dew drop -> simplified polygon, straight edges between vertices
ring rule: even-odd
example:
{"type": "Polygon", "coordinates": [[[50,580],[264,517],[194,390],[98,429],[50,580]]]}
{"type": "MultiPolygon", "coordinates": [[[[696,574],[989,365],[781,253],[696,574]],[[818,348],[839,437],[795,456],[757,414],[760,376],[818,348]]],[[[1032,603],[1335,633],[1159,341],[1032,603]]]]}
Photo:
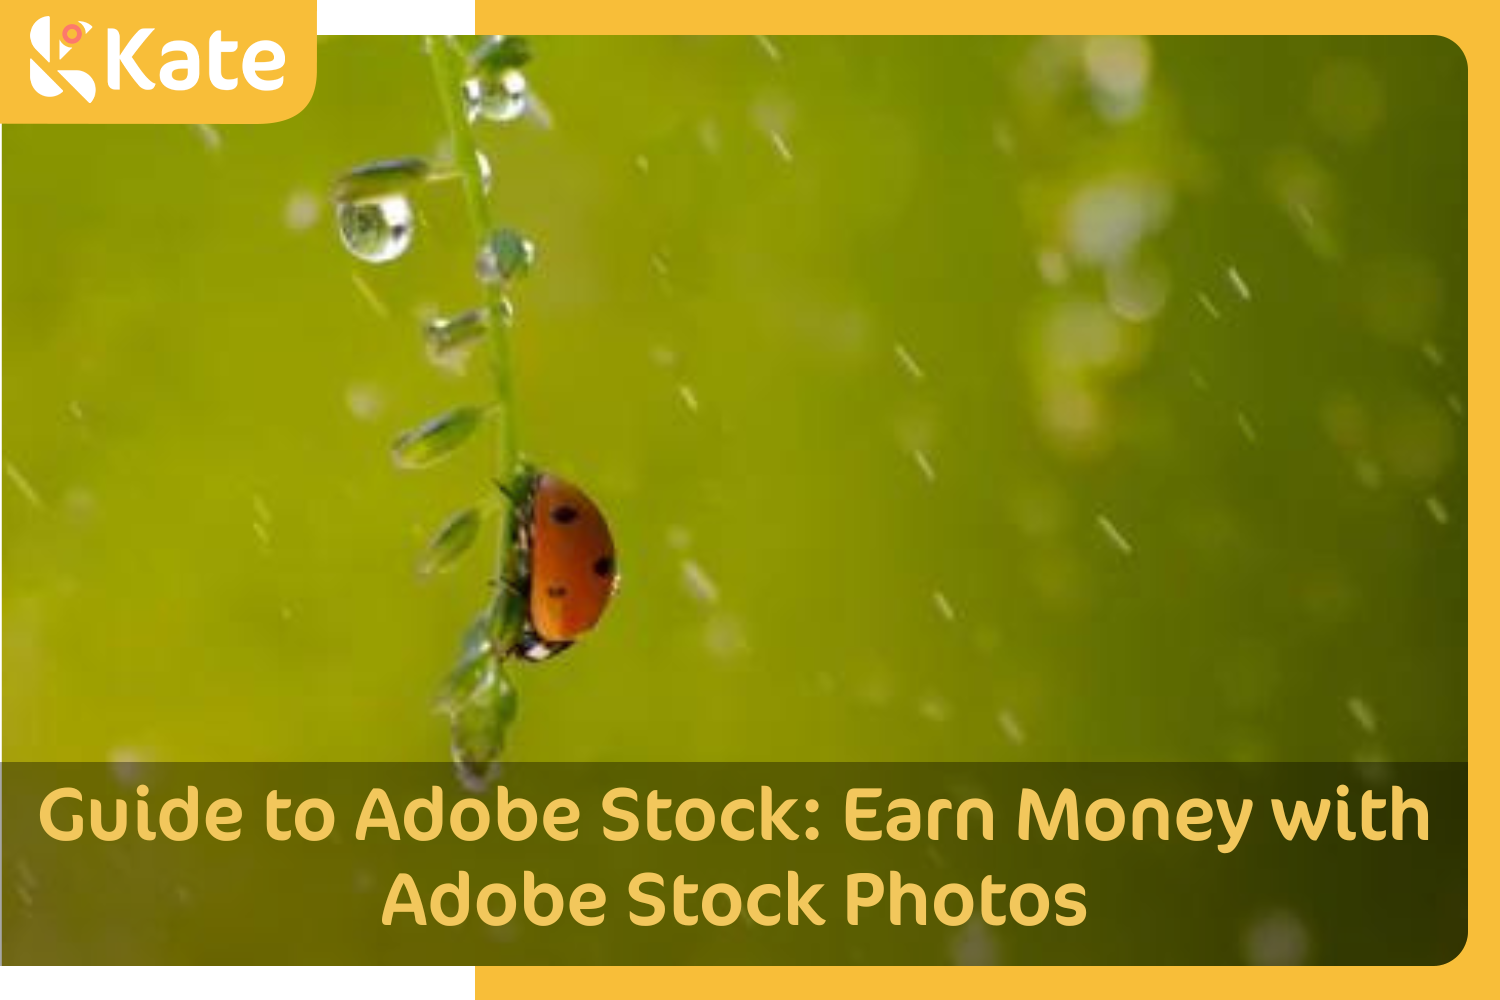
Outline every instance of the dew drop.
{"type": "Polygon", "coordinates": [[[1435,495],[1428,495],[1425,501],[1426,508],[1433,521],[1440,526],[1446,526],[1450,520],[1450,512],[1442,499],[1435,495]]]}
{"type": "Polygon", "coordinates": [[[453,758],[457,775],[471,789],[482,788],[498,774],[500,757],[505,747],[507,734],[519,710],[517,692],[496,659],[486,656],[479,669],[470,671],[455,683],[449,706],[453,758]]]}
{"type": "Polygon", "coordinates": [[[691,594],[704,605],[716,605],[721,598],[718,586],[698,562],[692,559],[684,559],[681,565],[683,583],[691,594]]]}
{"type": "Polygon", "coordinates": [[[527,274],[534,265],[536,254],[534,243],[514,229],[502,228],[493,234],[480,251],[477,263],[477,268],[480,278],[486,282],[507,281],[527,274]]]}
{"type": "MultiPolygon", "coordinates": [[[[428,358],[434,365],[456,371],[462,370],[474,348],[484,337],[488,329],[488,310],[474,309],[448,317],[435,317],[426,322],[423,332],[428,358]]],[[[500,326],[509,327],[512,315],[509,300],[502,300],[500,326]]]]}
{"type": "Polygon", "coordinates": [[[494,35],[484,39],[477,44],[469,56],[469,64],[471,71],[477,74],[492,74],[520,68],[531,60],[530,45],[523,36],[494,35]]]}
{"type": "Polygon", "coordinates": [[[410,203],[404,195],[392,194],[368,200],[339,202],[337,209],[337,218],[340,237],[346,249],[357,258],[370,263],[385,263],[401,257],[411,246],[415,227],[415,217],[410,203]]]}
{"type": "Polygon", "coordinates": [[[894,347],[895,355],[901,366],[914,381],[920,381],[925,378],[925,372],[907,349],[902,345],[898,343],[894,347]]]}
{"type": "Polygon", "coordinates": [[[495,73],[473,77],[465,82],[463,92],[467,115],[471,122],[480,119],[501,123],[508,123],[520,117],[526,111],[528,90],[526,78],[520,70],[512,68],[495,73]]]}
{"type": "Polygon", "coordinates": [[[1022,745],[1026,739],[1024,731],[1014,714],[1008,708],[1000,711],[997,717],[997,723],[1009,741],[1016,746],[1022,745]]]}
{"type": "Polygon", "coordinates": [[[480,511],[471,507],[460,511],[448,518],[437,530],[428,542],[418,562],[417,570],[420,575],[428,576],[452,569],[472,546],[478,535],[481,521],[480,511]]]}
{"type": "Polygon", "coordinates": [[[392,445],[392,458],[397,467],[405,469],[416,469],[428,467],[448,457],[471,437],[483,419],[484,411],[478,407],[466,406],[453,409],[401,434],[392,445]]]}
{"type": "Polygon", "coordinates": [[[1114,547],[1122,554],[1127,556],[1133,554],[1133,546],[1114,523],[1105,514],[1098,514],[1096,518],[1096,524],[1114,547]]]}
{"type": "Polygon", "coordinates": [[[1348,698],[1346,705],[1350,713],[1362,730],[1368,734],[1374,734],[1378,726],[1378,722],[1373,708],[1362,698],[1356,696],[1348,698]]]}
{"type": "Polygon", "coordinates": [[[1206,293],[1200,291],[1197,295],[1198,302],[1211,319],[1217,320],[1221,319],[1221,315],[1220,311],[1212,300],[1206,293]]]}
{"type": "Polygon", "coordinates": [[[312,228],[318,221],[324,204],[318,196],[308,190],[296,190],[289,195],[283,210],[283,222],[288,229],[295,232],[302,232],[312,228]]]}
{"type": "Polygon", "coordinates": [[[1236,416],[1236,422],[1241,434],[1249,444],[1256,445],[1260,439],[1257,431],[1247,414],[1242,411],[1237,411],[1236,416]]]}
{"type": "Polygon", "coordinates": [[[779,48],[768,36],[762,35],[754,35],[753,38],[756,43],[771,61],[779,63],[782,59],[782,54],[779,48]]]}
{"type": "Polygon", "coordinates": [[[12,463],[7,460],[4,464],[6,478],[16,487],[33,507],[39,510],[45,509],[45,505],[39,493],[26,476],[12,463]]]}
{"type": "Polygon", "coordinates": [[[493,170],[489,158],[481,151],[476,151],[477,166],[482,188],[487,193],[491,190],[493,178],[493,170]]]}
{"type": "Polygon", "coordinates": [[[783,162],[792,163],[794,156],[791,148],[785,137],[780,132],[772,130],[769,134],[769,138],[777,155],[783,162]]]}
{"type": "Polygon", "coordinates": [[[403,157],[372,162],[350,170],[336,181],[333,191],[333,200],[340,203],[366,201],[390,195],[406,194],[413,188],[431,178],[433,171],[431,162],[419,157],[403,157]]]}
{"type": "Polygon", "coordinates": [[[925,480],[930,483],[936,482],[936,472],[929,456],[921,449],[913,449],[912,454],[913,459],[925,480]]]}
{"type": "Polygon", "coordinates": [[[941,591],[935,590],[932,595],[934,606],[942,618],[948,622],[952,622],[956,620],[956,613],[951,603],[946,595],[941,591]]]}
{"type": "Polygon", "coordinates": [[[356,382],[350,384],[345,390],[345,404],[352,417],[363,422],[371,422],[379,418],[385,407],[385,395],[380,386],[370,382],[356,382]]]}
{"type": "Polygon", "coordinates": [[[1236,267],[1231,266],[1226,269],[1226,278],[1241,300],[1248,302],[1252,297],[1252,293],[1247,283],[1236,267]]]}
{"type": "Polygon", "coordinates": [[[1299,965],[1306,962],[1310,948],[1309,935],[1305,923],[1295,914],[1284,909],[1263,915],[1245,929],[1242,943],[1245,957],[1251,965],[1299,965]]]}

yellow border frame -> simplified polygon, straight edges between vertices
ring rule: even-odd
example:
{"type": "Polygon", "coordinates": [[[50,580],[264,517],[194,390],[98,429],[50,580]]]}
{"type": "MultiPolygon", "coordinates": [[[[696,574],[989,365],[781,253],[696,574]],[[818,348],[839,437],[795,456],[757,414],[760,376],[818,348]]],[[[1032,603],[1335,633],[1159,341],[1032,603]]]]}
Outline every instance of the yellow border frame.
{"type": "MultiPolygon", "coordinates": [[[[727,33],[773,29],[785,34],[1013,34],[1106,33],[1440,34],[1455,42],[1469,62],[1469,150],[1469,508],[1471,514],[1496,497],[1495,464],[1474,446],[1496,422],[1485,395],[1473,386],[1497,380],[1494,348],[1471,332],[1493,326],[1500,308],[1495,286],[1479,280],[1496,272],[1495,193],[1473,178],[1499,178],[1493,120],[1497,102],[1496,76],[1487,60],[1497,41],[1485,30],[1500,20],[1474,0],[1429,0],[1420,4],[1375,0],[1265,0],[1244,8],[1177,0],[1141,0],[1125,5],[1086,0],[1037,8],[954,0],[882,5],[826,0],[815,7],[802,0],[761,0],[751,14],[687,0],[641,0],[627,5],[587,0],[533,14],[495,0],[475,0],[477,31],[535,33],[680,33],[685,30],[727,33]]],[[[1493,673],[1476,667],[1492,660],[1500,627],[1482,615],[1479,596],[1500,588],[1495,579],[1495,531],[1471,516],[1469,527],[1469,939],[1461,955],[1441,967],[636,967],[476,967],[476,1000],[530,995],[661,996],[692,995],[725,998],[801,995],[917,998],[948,991],[1036,991],[1038,995],[1091,991],[1100,996],[1193,994],[1230,998],[1329,996],[1389,997],[1490,995],[1500,981],[1495,900],[1500,863],[1488,849],[1500,810],[1497,764],[1500,731],[1485,723],[1497,707],[1497,681],[1493,673]]]]}

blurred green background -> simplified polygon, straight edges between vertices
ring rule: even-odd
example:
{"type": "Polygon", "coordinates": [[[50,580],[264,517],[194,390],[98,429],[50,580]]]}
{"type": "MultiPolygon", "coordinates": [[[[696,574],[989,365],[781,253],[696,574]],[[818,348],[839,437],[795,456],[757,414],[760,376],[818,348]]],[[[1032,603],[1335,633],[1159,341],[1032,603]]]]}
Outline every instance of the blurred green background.
{"type": "MultiPolygon", "coordinates": [[[[527,73],[540,104],[516,124],[481,126],[497,216],[536,239],[538,267],[513,294],[521,443],[530,456],[586,487],[611,516],[624,586],[598,632],[554,662],[521,671],[515,759],[1464,759],[1466,751],[1466,63],[1445,39],[537,39],[527,73]]],[[[486,599],[490,541],[455,573],[423,581],[412,570],[424,538],[448,513],[483,493],[490,469],[482,444],[423,474],[393,470],[387,448],[397,432],[455,403],[486,401],[482,363],[461,378],[426,363],[419,318],[477,305],[466,215],[452,183],[423,190],[413,250],[390,265],[360,264],[340,247],[325,194],[340,172],[376,158],[441,153],[442,119],[419,38],[324,38],[313,102],[295,119],[271,126],[4,128],[4,756],[8,759],[443,759],[449,738],[434,705],[464,626],[486,599]]]]}

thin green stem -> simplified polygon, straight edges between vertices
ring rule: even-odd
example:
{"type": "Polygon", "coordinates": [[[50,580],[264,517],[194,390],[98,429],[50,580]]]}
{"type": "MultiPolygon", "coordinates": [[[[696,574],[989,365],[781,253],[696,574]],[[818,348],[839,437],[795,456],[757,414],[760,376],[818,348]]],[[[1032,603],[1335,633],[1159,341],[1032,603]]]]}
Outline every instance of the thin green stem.
{"type": "MultiPolygon", "coordinates": [[[[427,36],[427,45],[441,106],[451,141],[454,168],[461,182],[474,239],[476,259],[495,230],[480,168],[479,153],[463,101],[464,58],[449,36],[427,36]]],[[[495,477],[509,485],[517,470],[519,458],[508,326],[504,319],[508,314],[502,280],[496,277],[480,277],[479,282],[488,317],[489,358],[495,397],[495,477]]],[[[515,578],[513,535],[515,512],[508,503],[501,510],[496,568],[497,582],[515,578]]],[[[500,637],[507,637],[519,622],[520,603],[510,589],[502,585],[497,586],[491,626],[500,637]]]]}

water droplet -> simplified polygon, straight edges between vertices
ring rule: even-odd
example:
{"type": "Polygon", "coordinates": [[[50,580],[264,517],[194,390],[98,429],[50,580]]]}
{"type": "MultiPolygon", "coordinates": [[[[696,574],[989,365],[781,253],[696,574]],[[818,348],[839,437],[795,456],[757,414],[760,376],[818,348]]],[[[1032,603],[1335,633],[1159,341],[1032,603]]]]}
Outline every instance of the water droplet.
{"type": "Polygon", "coordinates": [[[945,594],[941,591],[935,590],[932,595],[933,602],[936,609],[941,617],[948,622],[952,622],[956,620],[956,614],[954,608],[945,594]]]}
{"type": "MultiPolygon", "coordinates": [[[[435,317],[424,324],[424,339],[429,360],[437,366],[461,372],[472,350],[487,334],[489,312],[485,309],[474,309],[449,317],[435,317]]],[[[500,327],[505,328],[511,324],[512,315],[509,300],[502,300],[500,327]]]]}
{"type": "Polygon", "coordinates": [[[1251,965],[1299,965],[1306,962],[1309,950],[1309,935],[1304,923],[1293,913],[1282,910],[1270,913],[1258,919],[1246,929],[1243,941],[1244,952],[1251,965]]]}
{"type": "Polygon", "coordinates": [[[684,559],[681,565],[683,582],[691,594],[703,604],[712,605],[717,604],[721,595],[717,585],[698,562],[692,559],[684,559]]]}
{"type": "Polygon", "coordinates": [[[1145,238],[1159,231],[1165,224],[1171,212],[1172,194],[1165,184],[1151,178],[1117,178],[1099,182],[1078,191],[1066,208],[1067,235],[1074,258],[1087,263],[1102,264],[1127,258],[1145,238]]]}
{"type": "Polygon", "coordinates": [[[381,319],[390,319],[390,309],[365,279],[356,271],[351,273],[351,280],[361,297],[381,319]]]}
{"type": "Polygon", "coordinates": [[[464,82],[463,95],[468,117],[471,122],[481,118],[498,123],[508,123],[518,118],[525,112],[527,105],[527,80],[520,70],[512,68],[496,73],[474,77],[464,82]]]}
{"type": "Polygon", "coordinates": [[[1247,302],[1251,300],[1252,294],[1248,285],[1236,267],[1231,266],[1226,269],[1226,278],[1242,300],[1247,302]]]}
{"type": "Polygon", "coordinates": [[[936,481],[936,474],[935,469],[928,455],[922,449],[913,449],[912,456],[924,478],[927,482],[932,483],[936,481]]]}
{"type": "Polygon", "coordinates": [[[485,411],[477,407],[467,406],[453,409],[401,434],[392,445],[392,459],[399,468],[416,469],[430,466],[449,456],[470,438],[481,423],[485,411]]]}
{"type": "Polygon", "coordinates": [[[316,224],[321,214],[323,204],[319,197],[307,190],[296,190],[289,195],[283,211],[283,222],[290,231],[299,232],[308,230],[316,224]]]}
{"type": "Polygon", "coordinates": [[[487,193],[491,190],[493,178],[493,170],[489,158],[481,151],[476,151],[476,161],[482,189],[487,193]]]}
{"type": "Polygon", "coordinates": [[[743,655],[749,650],[749,643],[743,625],[737,617],[726,612],[715,612],[705,624],[703,631],[703,640],[705,648],[709,654],[717,659],[724,660],[732,659],[743,655]]]}
{"type": "Polygon", "coordinates": [[[1429,495],[1425,501],[1426,509],[1436,524],[1446,526],[1450,520],[1450,514],[1447,507],[1441,499],[1434,495],[1429,495]]]}
{"type": "Polygon", "coordinates": [[[793,153],[785,137],[779,131],[770,131],[769,137],[778,156],[784,162],[790,163],[793,159],[793,153]]]}
{"type": "Polygon", "coordinates": [[[272,515],[268,506],[262,497],[257,494],[252,497],[252,507],[253,513],[252,528],[263,549],[269,549],[271,544],[271,531],[272,515]]]}
{"type": "Polygon", "coordinates": [[[700,404],[696,394],[692,388],[685,384],[679,384],[678,389],[679,395],[687,409],[693,413],[698,413],[700,404]]]}
{"type": "Polygon", "coordinates": [[[39,493],[27,478],[13,463],[5,461],[5,476],[22,494],[29,503],[38,510],[45,509],[45,505],[39,493]]]}
{"type": "Polygon", "coordinates": [[[370,422],[378,418],[385,408],[385,395],[379,386],[368,382],[357,382],[349,385],[345,393],[345,403],[349,413],[359,421],[370,422]]]}
{"type": "Polygon", "coordinates": [[[338,203],[367,201],[391,195],[404,194],[430,178],[433,172],[431,162],[419,157],[405,157],[376,161],[351,169],[336,181],[333,190],[333,200],[338,203]]]}
{"type": "Polygon", "coordinates": [[[528,274],[535,262],[536,252],[534,243],[514,229],[504,228],[494,233],[480,251],[477,267],[481,280],[488,282],[500,280],[506,281],[528,274]]]}
{"type": "Polygon", "coordinates": [[[1106,296],[1111,310],[1122,319],[1136,323],[1144,323],[1156,317],[1166,304],[1169,292],[1169,281],[1165,269],[1149,261],[1132,258],[1109,265],[1105,274],[1106,296]]]}
{"type": "Polygon", "coordinates": [[[211,152],[217,153],[221,150],[223,142],[222,135],[215,126],[207,124],[194,124],[192,127],[199,136],[205,147],[211,152]]]}
{"type": "Polygon", "coordinates": [[[954,936],[951,953],[953,964],[961,966],[990,966],[999,964],[997,943],[984,924],[976,920],[971,920],[954,936]]]}
{"type": "Polygon", "coordinates": [[[517,692],[496,659],[487,656],[477,670],[472,670],[455,682],[449,703],[453,758],[457,775],[470,788],[481,787],[498,774],[498,763],[506,744],[506,737],[518,711],[517,692]]]}
{"type": "Polygon", "coordinates": [[[1377,728],[1377,720],[1373,708],[1364,700],[1356,696],[1348,699],[1346,704],[1349,711],[1361,728],[1368,734],[1374,734],[1377,728]]]}
{"type": "Polygon", "coordinates": [[[404,195],[394,194],[369,200],[339,202],[337,209],[338,230],[345,248],[356,257],[370,263],[389,262],[403,255],[411,246],[415,227],[415,217],[410,203],[404,195]]]}
{"type": "Polygon", "coordinates": [[[898,343],[893,346],[898,361],[907,372],[913,380],[919,381],[925,378],[925,373],[914,358],[904,346],[898,343]]]}
{"type": "Polygon", "coordinates": [[[510,69],[519,69],[531,60],[531,53],[528,41],[522,36],[493,35],[480,41],[469,55],[469,64],[471,71],[481,74],[494,74],[510,69]]]}
{"type": "Polygon", "coordinates": [[[1087,39],[1083,51],[1086,71],[1093,88],[1095,107],[1105,119],[1116,122],[1125,121],[1135,116],[1143,108],[1151,71],[1151,51],[1146,40],[1137,36],[1098,36],[1087,39]]]}
{"type": "Polygon", "coordinates": [[[779,62],[783,59],[781,52],[774,42],[768,36],[762,35],[754,35],[753,38],[757,44],[772,62],[779,62]]]}
{"type": "Polygon", "coordinates": [[[1125,555],[1132,555],[1133,547],[1123,534],[1109,518],[1103,514],[1098,514],[1096,518],[1096,524],[1115,548],[1125,555]]]}
{"type": "Polygon", "coordinates": [[[440,526],[428,542],[418,562],[417,570],[420,575],[427,576],[446,571],[454,567],[462,556],[471,548],[478,535],[482,518],[478,509],[470,507],[460,511],[453,515],[440,526]]]}
{"type": "Polygon", "coordinates": [[[1013,713],[1008,708],[1000,711],[997,717],[997,723],[1009,741],[1018,746],[1022,745],[1026,739],[1024,731],[1013,713]]]}
{"type": "Polygon", "coordinates": [[[1253,424],[1247,415],[1242,411],[1236,412],[1236,423],[1242,435],[1248,443],[1253,445],[1258,443],[1258,434],[1253,424]]]}
{"type": "Polygon", "coordinates": [[[1212,319],[1217,320],[1221,319],[1221,314],[1218,308],[1205,292],[1197,292],[1197,300],[1204,310],[1212,319]]]}

